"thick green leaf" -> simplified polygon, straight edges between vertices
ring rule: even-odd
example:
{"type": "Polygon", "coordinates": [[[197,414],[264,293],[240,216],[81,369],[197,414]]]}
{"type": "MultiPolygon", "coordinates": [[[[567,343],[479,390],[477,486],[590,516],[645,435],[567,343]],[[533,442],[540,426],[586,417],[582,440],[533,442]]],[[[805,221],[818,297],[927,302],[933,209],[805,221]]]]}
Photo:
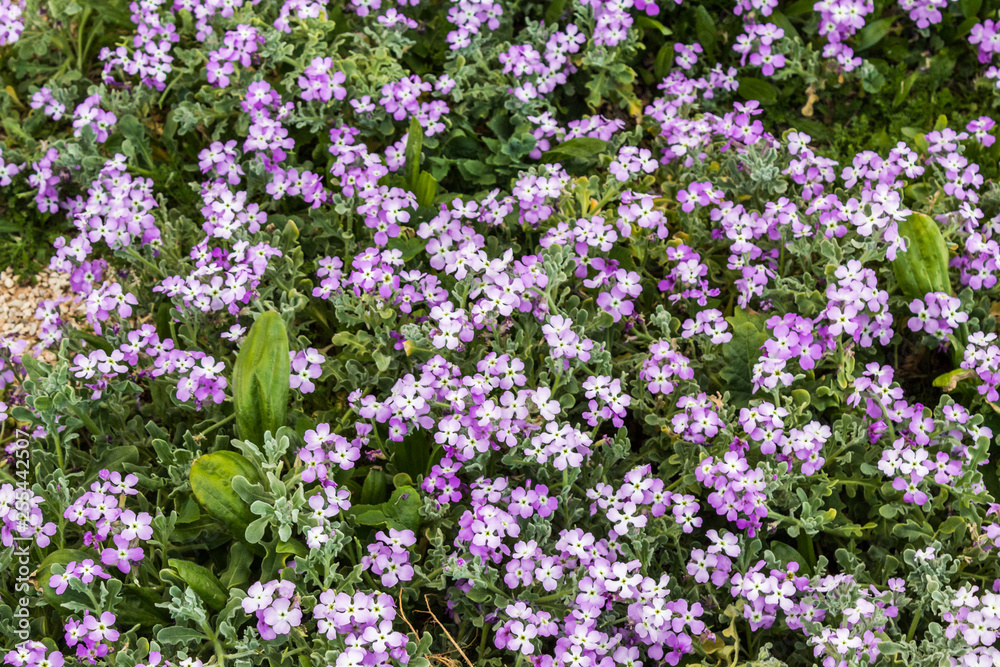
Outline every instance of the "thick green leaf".
{"type": "Polygon", "coordinates": [[[242,586],[245,582],[249,581],[250,567],[253,562],[253,556],[244,544],[238,542],[233,544],[229,551],[229,557],[226,570],[221,573],[220,582],[225,589],[229,589],[242,586]]]}
{"type": "Polygon", "coordinates": [[[976,17],[983,4],[981,0],[959,0],[959,6],[963,15],[967,18],[971,18],[976,17]]]}
{"type": "Polygon", "coordinates": [[[252,463],[238,453],[230,451],[218,451],[199,457],[192,465],[190,473],[190,481],[193,493],[206,512],[225,526],[235,535],[242,539],[248,526],[255,518],[247,502],[243,500],[233,488],[233,477],[242,476],[252,483],[260,483],[260,474],[252,463]]]}
{"type": "Polygon", "coordinates": [[[592,158],[606,151],[609,143],[600,139],[588,137],[578,137],[559,144],[542,155],[542,162],[555,162],[565,158],[592,158]]]}
{"type": "Polygon", "coordinates": [[[354,505],[349,512],[354,516],[354,521],[362,525],[374,526],[387,525],[397,530],[407,528],[415,532],[419,529],[420,521],[419,511],[422,505],[419,493],[416,488],[409,486],[397,487],[389,500],[376,505],[364,504],[354,505]]]}
{"type": "Polygon", "coordinates": [[[368,473],[364,480],[359,498],[360,505],[374,505],[384,502],[387,489],[387,485],[386,476],[382,470],[377,468],[372,468],[368,473]]]}
{"type": "Polygon", "coordinates": [[[405,527],[415,532],[419,529],[420,519],[419,511],[422,505],[419,493],[414,487],[399,487],[393,493],[389,500],[384,504],[386,515],[394,519],[405,527]]]}
{"type": "Polygon", "coordinates": [[[939,225],[933,218],[921,213],[914,213],[898,225],[898,234],[907,240],[907,248],[905,252],[898,252],[892,264],[897,283],[905,296],[912,299],[923,299],[928,292],[943,292],[951,294],[952,290],[948,271],[949,267],[949,253],[939,225]]]}
{"type": "Polygon", "coordinates": [[[414,192],[419,206],[426,207],[433,206],[438,190],[438,183],[432,174],[426,171],[421,171],[417,180],[414,192]]]}
{"type": "Polygon", "coordinates": [[[695,5],[695,21],[696,19],[695,32],[699,42],[708,54],[714,53],[716,49],[718,27],[715,20],[703,3],[695,5]]]}
{"type": "Polygon", "coordinates": [[[655,30],[659,32],[664,36],[668,36],[672,34],[672,31],[660,22],[650,17],[642,15],[635,16],[634,23],[635,27],[644,31],[648,31],[655,30]]]}
{"type": "Polygon", "coordinates": [[[733,328],[733,338],[723,345],[723,353],[727,363],[720,373],[726,381],[725,389],[730,392],[732,400],[738,403],[746,402],[752,391],[752,380],[753,366],[758,362],[761,349],[768,337],[762,318],[758,315],[750,316],[741,309],[737,309],[733,316],[726,319],[733,328]]]}
{"type": "Polygon", "coordinates": [[[663,79],[669,73],[672,68],[675,55],[674,43],[668,42],[661,47],[657,53],[654,62],[654,74],[657,79],[663,79]]]}
{"type": "Polygon", "coordinates": [[[546,25],[553,25],[557,24],[559,19],[562,15],[566,8],[567,0],[552,0],[548,5],[545,12],[544,17],[546,25]]]}
{"type": "Polygon", "coordinates": [[[232,384],[238,434],[243,439],[262,446],[266,430],[275,433],[279,427],[285,424],[289,393],[290,363],[287,330],[278,312],[270,311],[262,314],[253,325],[242,345],[233,369],[232,384]]]}
{"type": "Polygon", "coordinates": [[[745,77],[740,79],[738,91],[739,95],[749,100],[757,100],[763,105],[767,105],[774,104],[777,100],[778,90],[775,86],[768,82],[758,78],[749,77],[745,77]]]}
{"type": "Polygon", "coordinates": [[[206,568],[190,561],[177,559],[169,559],[168,564],[189,587],[212,609],[221,610],[225,605],[228,598],[228,593],[221,583],[216,575],[206,568]]]}
{"type": "Polygon", "coordinates": [[[770,543],[768,548],[773,554],[777,558],[785,564],[793,562],[798,563],[800,567],[799,573],[806,576],[812,576],[812,569],[803,555],[795,548],[783,542],[775,540],[770,543]]]}
{"type": "Polygon", "coordinates": [[[263,538],[268,524],[267,517],[262,517],[253,521],[249,524],[244,532],[244,536],[247,542],[251,544],[258,544],[263,538]]]}
{"type": "Polygon", "coordinates": [[[123,628],[138,624],[148,626],[167,623],[170,619],[163,609],[155,606],[161,602],[160,595],[149,587],[132,584],[127,584],[122,588],[120,600],[115,610],[119,623],[123,628]]]}
{"type": "Polygon", "coordinates": [[[895,19],[894,17],[887,17],[874,21],[868,22],[862,30],[857,33],[855,40],[855,52],[863,51],[873,46],[883,39],[891,28],[895,19]]]}
{"type": "Polygon", "coordinates": [[[417,183],[417,179],[420,172],[420,158],[423,146],[423,130],[416,116],[413,116],[410,123],[407,142],[404,153],[405,157],[405,165],[407,176],[407,181],[411,187],[415,187],[417,183]]]}
{"type": "Polygon", "coordinates": [[[425,250],[428,241],[417,236],[410,238],[400,236],[390,240],[388,244],[389,249],[400,250],[402,254],[402,261],[408,262],[414,259],[417,255],[425,250]]]}

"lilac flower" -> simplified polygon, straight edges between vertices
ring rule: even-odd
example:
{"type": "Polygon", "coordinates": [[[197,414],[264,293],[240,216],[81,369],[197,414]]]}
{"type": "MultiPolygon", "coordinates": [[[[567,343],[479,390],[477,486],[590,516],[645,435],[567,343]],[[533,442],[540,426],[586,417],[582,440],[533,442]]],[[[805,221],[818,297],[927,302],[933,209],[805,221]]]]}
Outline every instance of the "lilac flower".
{"type": "Polygon", "coordinates": [[[105,111],[98,106],[101,101],[99,93],[88,97],[74,110],[73,119],[74,136],[81,136],[82,128],[89,127],[93,132],[98,143],[107,141],[110,131],[118,121],[117,117],[114,113],[105,111]]]}
{"type": "Polygon", "coordinates": [[[66,110],[66,106],[55,98],[51,89],[47,87],[43,87],[36,92],[32,94],[30,105],[32,109],[42,109],[44,114],[55,121],[59,121],[62,117],[66,110]]]}
{"type": "Polygon", "coordinates": [[[311,393],[316,389],[312,381],[322,376],[321,364],[326,360],[315,348],[309,348],[305,351],[289,352],[291,367],[291,374],[289,378],[290,388],[299,390],[303,393],[311,393]]]}
{"type": "Polygon", "coordinates": [[[85,614],[83,621],[83,626],[88,632],[88,639],[93,642],[108,641],[114,641],[118,639],[119,635],[118,631],[113,627],[116,620],[116,616],[110,612],[104,612],[98,617],[90,615],[89,612],[85,614]]]}

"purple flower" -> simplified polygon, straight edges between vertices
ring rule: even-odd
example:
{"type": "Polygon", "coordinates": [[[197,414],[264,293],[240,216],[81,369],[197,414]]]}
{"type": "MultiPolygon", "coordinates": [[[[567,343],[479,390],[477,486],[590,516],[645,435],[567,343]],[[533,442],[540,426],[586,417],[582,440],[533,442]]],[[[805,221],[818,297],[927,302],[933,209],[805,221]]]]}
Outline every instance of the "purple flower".
{"type": "Polygon", "coordinates": [[[117,617],[112,612],[103,612],[98,618],[86,612],[83,622],[83,626],[88,632],[88,639],[93,642],[108,641],[116,641],[120,634],[113,627],[117,617]]]}
{"type": "Polygon", "coordinates": [[[106,565],[114,565],[123,573],[128,574],[131,569],[131,562],[137,562],[143,559],[144,553],[141,547],[130,547],[131,540],[127,538],[122,534],[113,536],[114,548],[109,547],[104,549],[101,554],[101,561],[106,565]]]}

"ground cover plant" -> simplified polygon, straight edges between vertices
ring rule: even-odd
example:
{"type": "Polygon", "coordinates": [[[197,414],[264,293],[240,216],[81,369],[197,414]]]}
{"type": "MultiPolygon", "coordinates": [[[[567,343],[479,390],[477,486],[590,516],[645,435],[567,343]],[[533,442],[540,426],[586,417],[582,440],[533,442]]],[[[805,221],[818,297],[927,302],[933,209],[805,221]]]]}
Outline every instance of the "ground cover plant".
{"type": "Polygon", "coordinates": [[[1000,479],[1000,337],[1000,198],[996,120],[1000,18],[996,4],[977,0],[684,0],[349,0],[0,0],[0,256],[27,282],[41,269],[68,275],[72,295],[38,303],[39,337],[0,336],[0,542],[0,625],[6,665],[19,666],[336,667],[390,665],[589,667],[780,665],[1000,666],[1000,479]],[[60,316],[66,298],[75,299],[79,317],[60,316]]]}

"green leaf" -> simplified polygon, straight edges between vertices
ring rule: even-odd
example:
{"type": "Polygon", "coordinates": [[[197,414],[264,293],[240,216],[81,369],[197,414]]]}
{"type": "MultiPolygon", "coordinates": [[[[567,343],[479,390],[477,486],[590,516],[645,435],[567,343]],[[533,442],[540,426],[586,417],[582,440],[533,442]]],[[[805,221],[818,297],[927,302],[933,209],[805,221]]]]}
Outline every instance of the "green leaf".
{"type": "Polygon", "coordinates": [[[674,43],[668,42],[661,47],[657,53],[654,62],[654,74],[656,78],[661,80],[669,73],[672,68],[675,55],[674,43]]]}
{"type": "Polygon", "coordinates": [[[253,556],[244,544],[237,542],[232,544],[229,550],[229,556],[227,568],[220,576],[220,582],[226,590],[237,587],[241,587],[245,582],[249,581],[250,567],[253,561],[253,556]]]}
{"type": "Polygon", "coordinates": [[[964,17],[971,18],[976,17],[982,6],[982,0],[959,0],[959,7],[964,17]]]}
{"type": "Polygon", "coordinates": [[[787,16],[797,16],[812,12],[815,4],[815,0],[798,0],[785,10],[784,13],[787,16]]]}
{"type": "Polygon", "coordinates": [[[907,248],[905,252],[898,252],[892,264],[897,283],[904,295],[911,299],[923,299],[928,292],[939,292],[952,293],[949,272],[949,253],[939,224],[930,216],[920,213],[913,213],[898,225],[898,234],[907,240],[907,248]]]}
{"type": "Polygon", "coordinates": [[[889,504],[884,504],[879,506],[878,511],[880,515],[884,518],[888,519],[892,519],[899,513],[899,509],[895,505],[889,504]]]}
{"type": "Polygon", "coordinates": [[[407,528],[415,532],[419,529],[420,521],[419,511],[422,505],[419,493],[416,488],[409,486],[403,486],[395,489],[389,500],[378,505],[362,504],[352,506],[350,512],[354,517],[355,522],[364,525],[372,526],[387,525],[397,530],[407,528]]]}
{"type": "Polygon", "coordinates": [[[567,0],[552,0],[549,4],[544,15],[544,20],[546,25],[556,25],[564,12],[567,0]]]}
{"type": "Polygon", "coordinates": [[[147,626],[153,626],[166,623],[170,620],[166,615],[164,611],[156,606],[160,601],[160,595],[148,587],[131,584],[126,584],[121,591],[120,600],[115,610],[117,616],[122,627],[128,627],[137,624],[147,626]]]}
{"type": "Polygon", "coordinates": [[[768,105],[773,104],[777,101],[778,89],[770,83],[762,79],[750,77],[740,78],[739,88],[737,92],[746,99],[758,100],[762,105],[768,105]]]}
{"type": "Polygon", "coordinates": [[[366,354],[369,352],[366,341],[362,341],[355,333],[348,331],[340,331],[332,337],[331,341],[333,345],[342,346],[350,346],[355,348],[358,354],[366,354]]]}
{"type": "MultiPolygon", "coordinates": [[[[426,240],[416,236],[409,238],[400,236],[389,240],[388,247],[394,250],[400,250],[402,254],[402,261],[408,262],[415,258],[417,255],[425,250],[427,242],[426,240]]],[[[334,343],[338,345],[343,343],[334,343]]]]}
{"type": "Polygon", "coordinates": [[[373,505],[383,503],[386,497],[387,487],[386,474],[380,469],[372,467],[369,471],[363,483],[358,502],[362,505],[373,505]]]}
{"type": "Polygon", "coordinates": [[[747,401],[752,391],[752,377],[753,367],[760,358],[760,349],[768,338],[762,316],[756,315],[751,317],[741,309],[737,309],[732,317],[726,319],[733,327],[733,338],[723,345],[723,354],[727,362],[721,373],[726,382],[725,388],[729,390],[734,401],[740,403],[747,401]]]}
{"type": "Polygon", "coordinates": [[[203,641],[208,638],[202,633],[187,627],[177,626],[170,626],[162,629],[156,635],[157,641],[163,644],[184,644],[195,641],[203,641]]]}
{"type": "Polygon", "coordinates": [[[807,576],[812,576],[813,570],[806,560],[798,550],[786,543],[774,540],[767,546],[773,555],[784,564],[794,562],[799,564],[800,568],[799,573],[807,576]]]}
{"type": "Polygon", "coordinates": [[[899,654],[910,650],[908,646],[901,643],[889,641],[882,641],[878,643],[878,649],[880,654],[888,656],[899,654]]]}
{"type": "Polygon", "coordinates": [[[190,561],[177,559],[169,559],[168,564],[189,587],[212,609],[219,610],[224,608],[228,597],[228,593],[219,580],[210,570],[190,561]]]}
{"type": "Polygon", "coordinates": [[[896,536],[910,541],[914,541],[921,538],[930,542],[933,538],[933,533],[925,524],[921,525],[909,518],[905,523],[898,523],[893,526],[892,533],[896,536]]]}
{"type": "Polygon", "coordinates": [[[946,392],[953,391],[957,386],[960,381],[975,377],[975,371],[960,368],[945,373],[935,378],[931,384],[935,387],[941,388],[946,392]]]}
{"type": "Polygon", "coordinates": [[[257,544],[263,539],[268,523],[267,517],[260,517],[249,524],[244,532],[244,536],[247,542],[251,544],[257,544]]]}
{"type": "MultiPolygon", "coordinates": [[[[420,430],[407,435],[403,441],[398,443],[387,443],[388,453],[395,468],[399,472],[408,474],[411,478],[416,479],[427,473],[427,469],[430,458],[430,454],[433,443],[427,435],[426,431],[420,430]]],[[[394,484],[398,487],[402,485],[394,484]]]]}
{"type": "Polygon", "coordinates": [[[475,585],[466,593],[466,597],[475,603],[480,604],[490,599],[491,595],[490,591],[487,587],[480,585],[475,585]]]}
{"type": "Polygon", "coordinates": [[[786,32],[785,35],[794,39],[799,39],[800,37],[798,31],[788,18],[781,11],[773,11],[770,17],[770,21],[786,32]]]}
{"type": "Polygon", "coordinates": [[[808,391],[804,389],[795,389],[790,393],[792,394],[793,402],[798,406],[805,408],[811,404],[811,397],[808,391]]]}
{"type": "Polygon", "coordinates": [[[543,154],[541,160],[548,163],[556,162],[565,157],[587,159],[597,156],[608,149],[608,142],[596,138],[586,137],[578,137],[561,143],[543,154]]]}
{"type": "Polygon", "coordinates": [[[404,154],[405,156],[405,165],[407,172],[407,180],[411,187],[416,187],[418,176],[420,172],[420,158],[423,146],[423,141],[424,137],[422,128],[416,116],[413,116],[410,123],[407,141],[404,154]]]}
{"type": "Polygon", "coordinates": [[[290,364],[287,330],[281,317],[276,311],[268,311],[259,316],[241,346],[232,374],[233,398],[235,406],[237,430],[241,438],[257,444],[263,444],[265,431],[275,433],[285,422],[290,390],[289,384],[290,364]]]}
{"type": "Polygon", "coordinates": [[[695,33],[700,43],[707,53],[713,53],[716,49],[718,28],[714,18],[703,4],[697,4],[695,11],[695,33]]]}
{"type": "Polygon", "coordinates": [[[276,546],[275,549],[277,553],[288,554],[292,554],[303,558],[308,556],[309,550],[303,543],[294,539],[286,541],[279,541],[276,546]]]}
{"type": "Polygon", "coordinates": [[[98,349],[100,349],[109,354],[111,353],[114,348],[108,341],[103,338],[90,333],[78,330],[71,330],[70,337],[74,338],[78,338],[84,341],[98,349]]]}
{"type": "Polygon", "coordinates": [[[855,52],[863,51],[873,46],[883,39],[890,30],[896,17],[887,17],[874,21],[868,22],[862,30],[858,32],[855,38],[855,52]]]}
{"type": "Polygon", "coordinates": [[[396,489],[388,501],[384,504],[386,516],[392,518],[405,527],[417,532],[420,522],[419,511],[422,505],[419,493],[416,488],[405,486],[396,489]]]}
{"type": "Polygon", "coordinates": [[[634,20],[635,27],[647,32],[651,30],[657,30],[664,36],[668,36],[674,33],[671,30],[658,21],[650,17],[643,15],[639,15],[634,20]]]}
{"type": "Polygon", "coordinates": [[[432,174],[426,171],[421,171],[417,180],[414,192],[419,206],[424,206],[428,207],[433,206],[437,193],[438,187],[438,183],[432,174]]]}
{"type": "Polygon", "coordinates": [[[392,358],[379,350],[372,351],[372,356],[376,364],[377,370],[381,373],[387,370],[391,362],[392,358]]]}
{"type": "Polygon", "coordinates": [[[351,512],[355,517],[355,522],[362,525],[371,526],[385,525],[388,521],[388,518],[379,506],[356,505],[351,507],[351,512]]]}
{"type": "Polygon", "coordinates": [[[899,82],[899,89],[892,103],[894,109],[908,99],[909,93],[919,74],[919,72],[914,72],[899,82]]]}
{"type": "Polygon", "coordinates": [[[260,483],[260,474],[252,463],[238,453],[230,451],[218,451],[199,457],[192,465],[189,478],[194,496],[210,516],[216,519],[225,526],[236,536],[243,539],[248,526],[255,518],[248,503],[242,499],[233,487],[233,478],[242,476],[252,483],[260,483]]]}
{"type": "Polygon", "coordinates": [[[965,520],[960,516],[952,516],[949,517],[939,525],[937,532],[944,534],[950,534],[954,533],[965,526],[965,520]]]}

